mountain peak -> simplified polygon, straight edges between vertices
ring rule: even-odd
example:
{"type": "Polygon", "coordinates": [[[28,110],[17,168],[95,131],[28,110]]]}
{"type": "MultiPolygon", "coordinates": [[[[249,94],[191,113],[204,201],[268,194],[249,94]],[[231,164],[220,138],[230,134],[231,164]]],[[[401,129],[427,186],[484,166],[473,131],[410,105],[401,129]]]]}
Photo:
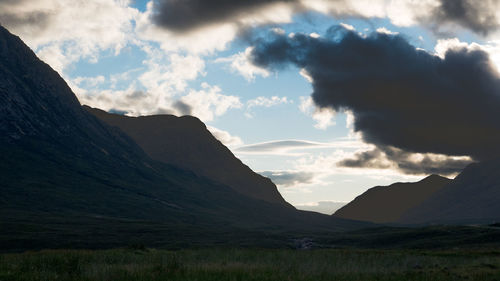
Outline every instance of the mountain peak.
{"type": "Polygon", "coordinates": [[[420,182],[437,181],[449,181],[450,179],[446,177],[441,176],[437,174],[432,174],[428,176],[420,181],[420,182]]]}

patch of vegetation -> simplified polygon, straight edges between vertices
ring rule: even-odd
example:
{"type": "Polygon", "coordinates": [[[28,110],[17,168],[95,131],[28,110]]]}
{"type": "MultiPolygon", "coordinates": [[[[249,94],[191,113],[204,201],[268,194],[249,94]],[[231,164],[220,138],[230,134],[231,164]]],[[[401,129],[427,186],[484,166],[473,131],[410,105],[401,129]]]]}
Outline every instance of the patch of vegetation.
{"type": "Polygon", "coordinates": [[[245,249],[197,249],[174,251],[129,248],[123,249],[94,251],[86,250],[57,250],[0,255],[0,280],[122,280],[215,280],[219,281],[230,280],[312,280],[316,281],[327,280],[389,280],[476,280],[487,281],[500,280],[500,252],[488,250],[381,250],[326,249],[301,251],[297,250],[245,249]]]}

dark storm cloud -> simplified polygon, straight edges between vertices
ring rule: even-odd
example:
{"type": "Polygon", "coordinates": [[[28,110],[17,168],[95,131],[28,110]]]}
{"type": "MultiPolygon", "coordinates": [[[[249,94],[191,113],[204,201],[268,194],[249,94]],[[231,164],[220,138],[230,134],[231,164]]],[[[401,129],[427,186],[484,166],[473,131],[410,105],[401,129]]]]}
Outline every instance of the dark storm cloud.
{"type": "Polygon", "coordinates": [[[379,149],[373,149],[373,150],[361,152],[355,154],[354,158],[345,159],[337,163],[337,166],[343,167],[360,168],[388,169],[392,167],[391,163],[387,163],[387,160],[383,152],[379,149]]]}
{"type": "Polygon", "coordinates": [[[259,66],[276,70],[292,64],[305,69],[313,79],[313,100],[318,106],[332,108],[338,111],[347,109],[352,111],[355,117],[354,129],[362,133],[364,140],[380,147],[391,146],[410,152],[433,153],[449,155],[468,155],[479,161],[500,154],[500,80],[489,59],[488,54],[480,50],[457,49],[449,50],[443,59],[421,50],[416,49],[400,36],[376,33],[363,37],[353,32],[336,27],[331,29],[325,37],[315,38],[302,34],[289,36],[272,33],[267,37],[255,40],[254,48],[251,57],[254,63],[259,66]]]}
{"type": "Polygon", "coordinates": [[[154,12],[153,19],[156,24],[160,26],[176,32],[183,32],[198,28],[205,25],[233,20],[237,18],[273,3],[296,3],[297,0],[215,0],[208,1],[206,0],[158,0],[154,2],[154,12]]]}
{"type": "Polygon", "coordinates": [[[452,175],[458,173],[463,170],[464,167],[473,162],[468,159],[455,159],[450,157],[440,158],[432,157],[428,155],[424,155],[423,158],[418,160],[412,159],[413,154],[398,149],[387,147],[382,147],[368,151],[357,153],[354,158],[346,159],[338,162],[337,167],[364,168],[387,169],[394,166],[401,171],[407,174],[413,174],[417,175],[426,174],[452,175]]]}
{"type": "Polygon", "coordinates": [[[300,184],[307,184],[312,183],[315,175],[313,173],[307,172],[285,171],[263,171],[265,172],[260,172],[260,174],[270,179],[277,185],[286,186],[284,187],[290,186],[294,186],[300,184]]]}
{"type": "Polygon", "coordinates": [[[426,24],[429,20],[435,25],[434,28],[438,30],[440,25],[447,23],[454,23],[480,34],[485,35],[500,28],[500,20],[497,16],[498,9],[500,9],[500,0],[483,0],[479,1],[475,0],[440,0],[440,5],[430,14],[430,18],[424,18],[422,23],[426,24]]]}

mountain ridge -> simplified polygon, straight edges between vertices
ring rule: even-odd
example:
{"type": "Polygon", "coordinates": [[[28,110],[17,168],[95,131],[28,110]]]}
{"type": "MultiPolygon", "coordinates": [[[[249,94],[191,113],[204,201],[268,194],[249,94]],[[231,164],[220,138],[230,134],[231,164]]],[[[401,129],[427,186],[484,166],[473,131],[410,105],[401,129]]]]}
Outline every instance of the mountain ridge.
{"type": "Polygon", "coordinates": [[[410,183],[395,183],[388,186],[377,186],[369,189],[349,203],[335,212],[333,216],[344,218],[354,219],[379,223],[391,223],[400,222],[399,218],[408,210],[419,205],[432,194],[438,191],[452,180],[436,175],[431,175],[418,182],[410,183]]]}
{"type": "Polygon", "coordinates": [[[265,238],[272,233],[302,233],[340,231],[364,227],[368,224],[302,211],[242,195],[227,186],[178,167],[153,160],[125,133],[106,124],[84,110],[67,84],[57,73],[44,63],[16,36],[0,26],[0,183],[0,249],[15,249],[82,246],[90,248],[108,245],[115,247],[133,242],[148,245],[173,245],[178,241],[203,245],[207,243],[228,243],[226,238],[251,233],[255,237],[265,238]],[[203,233],[214,233],[215,237],[205,237],[203,233]]]}
{"type": "Polygon", "coordinates": [[[106,123],[111,126],[117,127],[129,136],[153,159],[180,167],[229,186],[244,195],[294,208],[283,199],[270,179],[264,177],[256,173],[234,156],[232,152],[211,134],[207,129],[205,124],[195,117],[189,116],[157,115],[132,117],[109,113],[99,109],[83,106],[86,110],[106,123]]]}
{"type": "Polygon", "coordinates": [[[410,223],[450,223],[454,224],[485,223],[489,224],[499,222],[500,220],[500,185],[500,158],[496,159],[470,164],[449,184],[428,198],[419,205],[409,210],[401,217],[401,222],[410,223]]]}

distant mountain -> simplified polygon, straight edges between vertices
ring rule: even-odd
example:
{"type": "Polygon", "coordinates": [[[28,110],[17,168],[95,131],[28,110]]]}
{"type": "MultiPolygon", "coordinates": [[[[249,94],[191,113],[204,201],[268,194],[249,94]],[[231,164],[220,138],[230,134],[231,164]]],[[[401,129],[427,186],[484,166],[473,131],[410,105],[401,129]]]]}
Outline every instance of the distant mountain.
{"type": "Polygon", "coordinates": [[[401,222],[408,223],[451,223],[455,224],[474,223],[491,223],[500,222],[500,159],[496,159],[479,163],[473,163],[468,166],[449,184],[435,193],[427,199],[404,214],[400,219],[401,222]]]}
{"type": "Polygon", "coordinates": [[[431,196],[447,185],[452,180],[436,175],[432,175],[416,183],[396,183],[389,186],[378,186],[368,190],[340,209],[334,215],[335,217],[373,222],[378,223],[389,223],[400,222],[401,216],[411,209],[419,205],[431,196]]]}
{"type": "Polygon", "coordinates": [[[131,243],[162,246],[201,243],[228,243],[250,235],[260,237],[254,241],[262,241],[278,233],[294,234],[352,229],[367,226],[365,224],[302,211],[246,196],[225,185],[177,167],[153,160],[128,136],[119,129],[111,127],[83,109],[75,96],[61,77],[46,64],[39,60],[31,50],[17,37],[0,26],[0,249],[19,249],[49,247],[114,247],[131,243]]]}
{"type": "Polygon", "coordinates": [[[276,187],[270,180],[254,172],[233,155],[230,150],[214,137],[200,120],[195,117],[189,116],[178,117],[171,115],[163,115],[132,117],[108,113],[104,111],[84,106],[86,110],[96,116],[109,125],[119,128],[129,136],[153,159],[169,164],[177,166],[226,185],[247,196],[273,203],[277,203],[291,207],[281,196],[276,187]]]}

